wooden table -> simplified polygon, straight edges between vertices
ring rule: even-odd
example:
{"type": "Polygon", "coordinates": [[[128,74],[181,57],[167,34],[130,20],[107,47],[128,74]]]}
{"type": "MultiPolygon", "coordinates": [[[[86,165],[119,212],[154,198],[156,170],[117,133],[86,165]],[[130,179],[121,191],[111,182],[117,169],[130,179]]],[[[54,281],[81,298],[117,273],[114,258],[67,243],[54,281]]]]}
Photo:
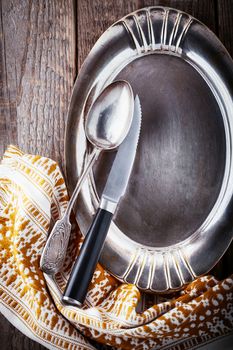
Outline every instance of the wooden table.
{"type": "MultiPolygon", "coordinates": [[[[18,145],[22,150],[31,153],[38,153],[53,158],[63,167],[64,153],[63,139],[69,101],[73,84],[82,63],[93,45],[98,38],[113,22],[132,11],[145,6],[156,5],[164,5],[180,9],[189,13],[204,23],[215,32],[232,56],[233,54],[233,0],[129,0],[57,0],[52,1],[34,0],[2,0],[0,21],[1,25],[0,43],[1,47],[0,64],[1,79],[0,114],[0,155],[2,155],[7,145],[12,144],[18,145]]],[[[0,321],[0,330],[1,350],[38,350],[44,348],[23,335],[1,316],[0,321]]],[[[230,265],[231,247],[213,272],[217,274],[228,274],[230,265]]]]}

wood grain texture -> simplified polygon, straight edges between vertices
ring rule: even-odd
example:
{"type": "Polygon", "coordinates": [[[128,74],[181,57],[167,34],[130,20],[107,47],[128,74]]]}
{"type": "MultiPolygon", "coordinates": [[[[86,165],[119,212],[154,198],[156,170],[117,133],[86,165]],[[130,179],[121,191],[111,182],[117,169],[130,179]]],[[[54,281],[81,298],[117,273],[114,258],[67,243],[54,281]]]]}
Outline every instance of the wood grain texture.
{"type": "Polygon", "coordinates": [[[0,325],[1,329],[0,334],[1,350],[45,350],[47,349],[38,343],[33,341],[29,338],[27,337],[14,327],[0,314],[0,325]]]}
{"type": "Polygon", "coordinates": [[[6,135],[1,140],[1,154],[8,143],[17,143],[21,149],[27,152],[38,153],[51,157],[62,163],[63,157],[63,140],[68,104],[76,72],[75,59],[75,14],[73,8],[73,0],[45,1],[19,1],[10,2],[4,0],[1,4],[1,44],[2,48],[1,57],[2,90],[1,103],[1,133],[6,135]]]}
{"type": "MultiPolygon", "coordinates": [[[[11,1],[3,0],[0,4],[0,110],[0,157],[9,143],[17,144],[23,151],[42,154],[57,160],[61,166],[63,158],[63,141],[68,103],[76,74],[75,13],[73,0],[43,1],[33,1],[19,0],[11,1]]],[[[0,320],[1,350],[41,350],[45,348],[22,334],[1,315],[0,320]]]]}
{"type": "Polygon", "coordinates": [[[223,43],[232,57],[233,57],[233,1],[231,0],[217,0],[217,12],[218,30],[218,34],[220,39],[223,43]]]}
{"type": "MultiPolygon", "coordinates": [[[[189,13],[204,23],[217,33],[229,52],[233,56],[233,0],[161,0],[73,0],[40,1],[24,0],[2,0],[0,6],[0,157],[9,143],[18,144],[25,152],[39,153],[53,158],[63,165],[63,143],[66,114],[73,84],[77,71],[97,39],[112,23],[128,13],[144,6],[160,5],[174,7],[189,13]]],[[[23,335],[0,315],[0,337],[2,350],[43,350],[42,346],[23,335]]],[[[229,250],[219,265],[219,271],[226,270],[230,266],[232,255],[229,250]]]]}

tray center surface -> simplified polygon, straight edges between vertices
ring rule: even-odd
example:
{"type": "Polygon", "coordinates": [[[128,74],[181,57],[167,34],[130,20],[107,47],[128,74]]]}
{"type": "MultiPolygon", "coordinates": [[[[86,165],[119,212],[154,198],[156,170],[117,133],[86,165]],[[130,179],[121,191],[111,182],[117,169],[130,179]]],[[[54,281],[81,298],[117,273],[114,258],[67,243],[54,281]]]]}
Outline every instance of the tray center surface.
{"type": "MultiPolygon", "coordinates": [[[[219,194],[223,177],[225,165],[225,135],[221,112],[215,99],[208,85],[195,69],[182,59],[169,55],[153,54],[138,58],[123,69],[117,78],[129,81],[133,88],[135,94],[139,95],[142,108],[142,125],[141,134],[134,166],[126,194],[122,200],[115,218],[115,222],[124,233],[135,241],[144,245],[155,247],[169,246],[180,242],[187,238],[199,228],[210,212],[219,194]]],[[[98,193],[101,194],[114,157],[114,152],[105,152],[94,169],[94,174],[98,193]]]]}

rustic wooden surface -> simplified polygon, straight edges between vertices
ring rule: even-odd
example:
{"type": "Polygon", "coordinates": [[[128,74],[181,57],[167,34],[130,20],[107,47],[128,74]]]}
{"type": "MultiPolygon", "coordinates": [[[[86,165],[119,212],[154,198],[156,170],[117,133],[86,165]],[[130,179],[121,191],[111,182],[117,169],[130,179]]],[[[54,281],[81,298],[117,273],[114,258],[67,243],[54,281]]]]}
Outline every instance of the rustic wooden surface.
{"type": "MultiPolygon", "coordinates": [[[[180,9],[189,13],[204,23],[217,34],[228,50],[233,56],[233,0],[166,0],[162,1],[150,0],[60,0],[54,1],[12,0],[1,0],[0,5],[0,128],[0,157],[9,143],[19,145],[22,150],[32,153],[39,153],[57,160],[62,168],[63,164],[63,141],[68,105],[74,80],[82,63],[93,45],[104,30],[116,20],[129,12],[148,5],[164,5],[180,9]]],[[[0,337],[2,350],[41,350],[45,348],[32,341],[17,330],[1,316],[0,321],[0,337]]],[[[218,275],[223,269],[227,273],[230,262],[232,247],[215,270],[218,275]]]]}

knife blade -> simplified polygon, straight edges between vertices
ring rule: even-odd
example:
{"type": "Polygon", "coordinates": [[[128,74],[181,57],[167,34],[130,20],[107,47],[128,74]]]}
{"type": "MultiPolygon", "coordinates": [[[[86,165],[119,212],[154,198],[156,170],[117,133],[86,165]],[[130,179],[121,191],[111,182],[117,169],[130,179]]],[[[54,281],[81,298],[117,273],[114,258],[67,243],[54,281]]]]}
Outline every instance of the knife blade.
{"type": "Polygon", "coordinates": [[[105,239],[118,204],[120,200],[125,193],[133,166],[141,127],[141,109],[139,97],[137,95],[134,102],[134,113],[132,123],[128,134],[125,139],[119,147],[102,194],[99,208],[85,238],[79,255],[74,265],[62,299],[64,302],[72,305],[81,306],[85,300],[86,294],[101,252],[105,239]]]}
{"type": "Polygon", "coordinates": [[[105,186],[101,197],[100,208],[108,210],[114,213],[115,210],[120,199],[125,193],[131,172],[133,166],[136,153],[137,145],[139,138],[140,131],[141,125],[141,108],[139,99],[138,94],[135,99],[134,106],[134,112],[133,121],[129,132],[127,136],[123,142],[120,146],[111,169],[105,186]]]}

